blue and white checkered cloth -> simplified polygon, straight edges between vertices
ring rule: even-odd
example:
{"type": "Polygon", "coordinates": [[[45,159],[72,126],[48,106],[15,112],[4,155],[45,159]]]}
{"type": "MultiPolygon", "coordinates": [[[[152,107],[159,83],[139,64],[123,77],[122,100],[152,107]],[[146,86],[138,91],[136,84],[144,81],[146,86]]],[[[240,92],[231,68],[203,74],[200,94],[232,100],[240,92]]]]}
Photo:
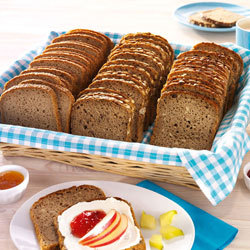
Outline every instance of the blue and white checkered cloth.
{"type": "MultiPolygon", "coordinates": [[[[249,122],[250,102],[250,52],[233,44],[222,44],[232,49],[241,55],[244,61],[244,71],[238,88],[234,106],[228,112],[225,116],[221,124],[213,144],[212,151],[200,151],[184,149],[158,147],[147,144],[152,132],[152,126],[145,134],[143,143],[132,143],[73,135],[64,133],[4,124],[0,124],[0,142],[16,144],[45,149],[83,153],[92,154],[131,160],[148,162],[160,164],[180,166],[185,166],[205,195],[214,206],[225,198],[233,189],[235,185],[243,157],[250,148],[250,139],[245,130],[249,122]]],[[[0,76],[0,87],[2,91],[4,85],[8,80],[17,75],[23,70],[27,68],[30,62],[35,56],[41,52],[44,46],[40,48],[31,51],[21,59],[16,61],[7,71],[0,76]]],[[[176,56],[181,52],[189,50],[191,46],[180,45],[172,43],[176,56]]],[[[117,43],[122,36],[117,34],[105,33],[117,43]]],[[[46,45],[55,37],[62,33],[51,32],[46,45]]]]}

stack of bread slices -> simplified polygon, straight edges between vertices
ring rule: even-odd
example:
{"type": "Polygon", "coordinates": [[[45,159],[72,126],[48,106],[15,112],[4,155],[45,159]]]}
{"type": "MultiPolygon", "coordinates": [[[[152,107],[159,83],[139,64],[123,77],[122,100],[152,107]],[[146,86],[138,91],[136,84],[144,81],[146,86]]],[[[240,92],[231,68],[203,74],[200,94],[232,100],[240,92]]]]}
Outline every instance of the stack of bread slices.
{"type": "Polygon", "coordinates": [[[52,130],[57,131],[70,132],[70,116],[72,106],[75,100],[74,97],[78,95],[80,91],[86,88],[106,60],[108,54],[113,47],[113,43],[109,38],[102,34],[94,31],[81,29],[76,29],[69,32],[54,39],[51,44],[46,47],[42,54],[38,56],[30,63],[29,68],[6,83],[0,102],[1,106],[1,117],[3,123],[52,130]]]}
{"type": "Polygon", "coordinates": [[[148,33],[137,33],[135,34],[129,34],[123,37],[120,42],[111,52],[106,63],[102,66],[97,75],[87,89],[81,92],[72,109],[71,120],[71,130],[73,134],[98,137],[102,138],[120,140],[140,142],[143,136],[143,131],[155,120],[157,100],[160,95],[160,92],[170,70],[174,59],[174,52],[167,40],[159,36],[148,33]]]}
{"type": "Polygon", "coordinates": [[[221,120],[225,112],[231,107],[240,76],[243,70],[243,62],[241,57],[233,51],[219,45],[212,43],[201,43],[194,46],[192,50],[179,55],[174,63],[166,83],[161,92],[161,96],[158,101],[157,114],[155,125],[151,139],[151,144],[168,147],[190,148],[199,150],[204,149],[210,149],[221,120]]]}

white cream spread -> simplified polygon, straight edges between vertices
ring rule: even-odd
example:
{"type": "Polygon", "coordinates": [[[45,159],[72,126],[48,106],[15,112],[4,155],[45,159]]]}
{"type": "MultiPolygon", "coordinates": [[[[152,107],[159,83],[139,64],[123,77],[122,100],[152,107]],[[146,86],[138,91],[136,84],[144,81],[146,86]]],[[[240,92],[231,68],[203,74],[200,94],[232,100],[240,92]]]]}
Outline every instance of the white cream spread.
{"type": "Polygon", "coordinates": [[[97,200],[90,202],[80,202],[64,211],[58,218],[58,222],[59,230],[64,237],[65,237],[64,242],[65,247],[69,250],[94,250],[92,249],[99,250],[114,250],[125,249],[135,245],[139,243],[141,239],[139,229],[135,226],[132,214],[129,206],[126,202],[113,198],[109,198],[105,200],[97,200]],[[89,248],[91,247],[81,245],[78,243],[79,239],[71,234],[70,224],[73,219],[82,212],[86,210],[100,210],[101,208],[106,214],[112,209],[114,209],[120,213],[125,214],[128,218],[128,226],[126,232],[122,235],[120,239],[119,239],[113,243],[106,246],[95,248],[89,248]]]}

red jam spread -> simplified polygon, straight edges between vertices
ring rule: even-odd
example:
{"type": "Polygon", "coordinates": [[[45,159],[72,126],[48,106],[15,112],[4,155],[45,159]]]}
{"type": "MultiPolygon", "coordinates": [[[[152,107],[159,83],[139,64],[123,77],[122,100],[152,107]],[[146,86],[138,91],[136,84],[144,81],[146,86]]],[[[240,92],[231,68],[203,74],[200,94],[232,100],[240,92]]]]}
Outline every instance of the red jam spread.
{"type": "Polygon", "coordinates": [[[0,173],[0,190],[8,189],[16,186],[20,184],[24,180],[24,176],[20,173],[16,171],[5,171],[0,173]]]}
{"type": "Polygon", "coordinates": [[[76,237],[81,238],[93,228],[94,228],[96,224],[100,222],[106,215],[106,214],[104,211],[100,210],[95,210],[91,211],[87,210],[78,215],[71,221],[70,225],[71,229],[71,233],[76,237]]]}
{"type": "Polygon", "coordinates": [[[250,179],[250,169],[247,173],[247,175],[250,179]]]}

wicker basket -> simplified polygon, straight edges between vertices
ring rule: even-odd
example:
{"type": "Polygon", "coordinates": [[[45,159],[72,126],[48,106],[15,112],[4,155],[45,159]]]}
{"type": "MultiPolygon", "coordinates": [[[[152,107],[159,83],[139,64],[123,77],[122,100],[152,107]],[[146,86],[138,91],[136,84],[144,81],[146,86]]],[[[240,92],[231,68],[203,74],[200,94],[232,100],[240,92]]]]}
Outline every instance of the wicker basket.
{"type": "Polygon", "coordinates": [[[50,160],[63,163],[86,168],[95,170],[108,172],[127,176],[134,177],[142,178],[152,180],[161,181],[184,186],[189,187],[195,189],[199,189],[196,183],[189,173],[185,167],[172,166],[135,161],[110,157],[106,157],[97,155],[78,153],[59,151],[49,150],[18,145],[6,143],[0,143],[0,150],[3,152],[4,156],[25,156],[43,159],[50,160]]]}

